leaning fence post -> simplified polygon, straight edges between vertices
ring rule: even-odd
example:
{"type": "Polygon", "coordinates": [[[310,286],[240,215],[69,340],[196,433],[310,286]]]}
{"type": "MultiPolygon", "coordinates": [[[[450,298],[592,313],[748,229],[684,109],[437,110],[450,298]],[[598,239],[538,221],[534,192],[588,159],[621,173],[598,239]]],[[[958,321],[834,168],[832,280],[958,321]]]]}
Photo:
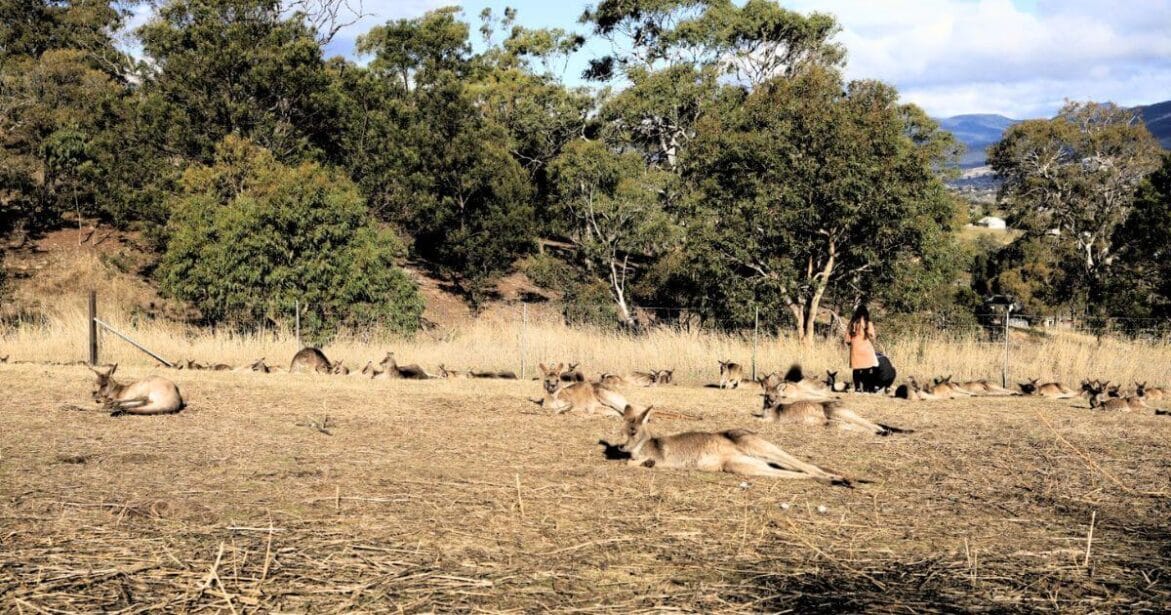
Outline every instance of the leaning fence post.
{"type": "Polygon", "coordinates": [[[752,361],[752,378],[755,382],[757,378],[757,351],[759,327],[759,306],[755,306],[753,338],[752,361]]]}
{"type": "Polygon", "coordinates": [[[96,299],[96,290],[91,290],[89,294],[88,307],[88,320],[89,342],[88,346],[89,364],[95,367],[98,363],[98,353],[96,299]]]}
{"type": "Polygon", "coordinates": [[[522,326],[520,338],[521,352],[521,357],[520,376],[523,381],[526,377],[527,349],[527,303],[522,303],[522,326]]]}

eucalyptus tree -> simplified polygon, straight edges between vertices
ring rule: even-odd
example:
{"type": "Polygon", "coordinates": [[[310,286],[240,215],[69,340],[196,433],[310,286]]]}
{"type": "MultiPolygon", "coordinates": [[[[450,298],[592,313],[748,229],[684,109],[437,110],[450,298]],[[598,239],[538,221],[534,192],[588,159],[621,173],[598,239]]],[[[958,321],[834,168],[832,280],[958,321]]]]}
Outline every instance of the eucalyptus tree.
{"type": "Polygon", "coordinates": [[[989,152],[990,165],[1005,180],[1000,193],[1000,201],[1016,226],[1025,230],[1030,238],[1051,233],[1075,255],[1066,266],[1073,273],[1072,288],[1081,294],[1088,307],[1099,303],[1106,278],[1119,246],[1115,230],[1128,216],[1133,206],[1135,191],[1141,180],[1159,166],[1161,149],[1135,112],[1110,103],[1068,102],[1053,119],[1027,121],[1014,125],[989,152]]]}

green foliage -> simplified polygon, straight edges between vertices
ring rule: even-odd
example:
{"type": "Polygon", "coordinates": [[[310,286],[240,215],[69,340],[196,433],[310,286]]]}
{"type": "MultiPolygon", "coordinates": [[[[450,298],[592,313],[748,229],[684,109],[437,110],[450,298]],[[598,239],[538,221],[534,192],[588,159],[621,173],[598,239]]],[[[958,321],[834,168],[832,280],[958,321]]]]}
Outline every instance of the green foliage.
{"type": "Polygon", "coordinates": [[[318,341],[340,328],[380,325],[394,331],[412,332],[418,328],[423,305],[414,285],[394,261],[403,249],[392,233],[373,227],[357,187],[344,176],[311,162],[289,167],[278,162],[271,152],[229,135],[216,149],[214,165],[193,167],[184,174],[181,194],[172,201],[165,253],[157,272],[162,291],[197,306],[206,321],[250,328],[288,320],[298,300],[303,308],[302,326],[318,341]]]}
{"type": "Polygon", "coordinates": [[[520,262],[519,268],[535,285],[548,290],[565,293],[570,291],[578,281],[577,271],[564,261],[553,256],[545,254],[540,254],[527,257],[520,262]]]}
{"type": "Polygon", "coordinates": [[[1126,221],[1116,229],[1114,243],[1120,246],[1111,276],[1108,281],[1104,300],[1109,314],[1131,318],[1154,319],[1171,319],[1171,218],[1171,154],[1163,153],[1161,167],[1141,183],[1126,221]]]}
{"type": "Polygon", "coordinates": [[[688,253],[701,262],[691,269],[707,276],[694,282],[712,291],[704,296],[738,300],[753,298],[769,315],[788,310],[800,336],[808,340],[823,299],[848,307],[855,296],[877,296],[908,266],[931,267],[940,260],[932,256],[946,252],[953,207],[933,169],[940,163],[938,146],[946,138],[912,139],[912,135],[936,129],[922,114],[907,113],[891,87],[872,82],[854,82],[844,89],[833,71],[811,69],[789,79],[774,79],[746,96],[742,102],[715,109],[700,120],[685,173],[701,190],[688,253]]]}
{"type": "Polygon", "coordinates": [[[667,250],[678,241],[679,229],[664,208],[661,195],[669,179],[667,173],[646,168],[641,157],[635,153],[617,154],[601,142],[580,140],[569,144],[561,155],[552,163],[550,172],[555,194],[554,215],[571,222],[569,236],[578,248],[580,258],[592,278],[605,281],[623,322],[633,323],[628,287],[637,277],[639,267],[667,250]]]}
{"type": "Polygon", "coordinates": [[[110,213],[127,195],[120,180],[134,159],[124,148],[123,134],[129,90],[121,79],[129,61],[115,47],[109,33],[121,26],[122,15],[106,2],[55,3],[42,0],[0,0],[0,233],[20,224],[32,232],[57,224],[63,211],[75,211],[88,215],[110,213]]]}
{"type": "Polygon", "coordinates": [[[161,5],[155,18],[137,31],[150,62],[143,86],[142,129],[164,145],[163,153],[201,162],[210,161],[216,144],[229,133],[244,137],[273,152],[280,160],[288,162],[317,158],[331,159],[336,151],[336,100],[332,97],[319,43],[298,15],[286,16],[279,0],[175,0],[161,5]]]}
{"type": "Polygon", "coordinates": [[[1158,166],[1160,147],[1141,122],[1134,122],[1133,113],[1114,104],[1068,103],[1052,120],[1035,120],[1015,124],[989,152],[989,163],[1005,180],[1001,196],[1014,225],[1026,230],[1030,240],[1056,229],[1061,252],[1070,257],[1058,268],[1063,276],[1043,282],[1051,285],[1060,282],[1081,294],[1084,306],[1100,306],[1106,279],[1117,248],[1115,230],[1128,216],[1136,187],[1143,178],[1158,166]]]}

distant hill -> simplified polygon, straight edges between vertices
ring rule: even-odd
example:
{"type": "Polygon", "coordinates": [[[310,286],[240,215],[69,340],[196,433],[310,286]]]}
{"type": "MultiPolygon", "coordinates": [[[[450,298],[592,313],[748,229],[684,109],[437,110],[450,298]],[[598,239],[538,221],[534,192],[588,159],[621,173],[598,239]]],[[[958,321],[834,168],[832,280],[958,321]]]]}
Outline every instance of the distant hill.
{"type": "Polygon", "coordinates": [[[960,164],[962,168],[978,167],[985,163],[986,148],[998,142],[1009,127],[1020,121],[994,114],[964,114],[937,120],[942,128],[950,132],[967,147],[960,164]]]}
{"type": "MultiPolygon", "coordinates": [[[[994,114],[964,114],[936,120],[944,130],[951,132],[961,142],[966,146],[966,151],[960,162],[961,168],[969,169],[985,165],[986,149],[999,141],[1006,130],[1020,121],[994,114]]],[[[1165,149],[1171,149],[1171,100],[1135,107],[1149,130],[1165,149]]]]}
{"type": "Polygon", "coordinates": [[[1136,107],[1148,129],[1159,141],[1163,148],[1171,150],[1171,100],[1157,103],[1136,107]]]}

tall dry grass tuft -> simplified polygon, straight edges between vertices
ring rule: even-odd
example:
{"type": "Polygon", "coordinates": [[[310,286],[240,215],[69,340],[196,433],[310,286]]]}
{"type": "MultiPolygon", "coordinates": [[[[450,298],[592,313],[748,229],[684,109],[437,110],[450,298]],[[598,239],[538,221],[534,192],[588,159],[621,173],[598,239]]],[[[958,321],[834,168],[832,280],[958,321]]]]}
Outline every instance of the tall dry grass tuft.
{"type": "MultiPolygon", "coordinates": [[[[507,369],[533,376],[537,362],[579,363],[588,374],[665,368],[676,369],[676,380],[689,384],[706,384],[718,381],[718,359],[729,359],[751,367],[753,352],[752,336],[661,328],[638,336],[587,327],[568,327],[549,318],[523,324],[518,312],[513,319],[501,311],[492,316],[440,334],[424,333],[410,339],[368,331],[346,331],[323,348],[329,358],[354,367],[393,351],[401,363],[418,363],[434,373],[441,362],[451,369],[507,369]]],[[[1101,378],[1129,385],[1136,380],[1167,384],[1165,365],[1171,364],[1171,346],[1157,342],[1138,342],[1066,332],[1043,336],[1014,335],[1009,346],[1009,386],[1030,377],[1076,385],[1083,378],[1101,378]]],[[[298,348],[294,334],[287,330],[243,334],[227,330],[209,330],[162,321],[141,321],[105,314],[102,319],[173,362],[183,358],[240,365],[264,356],[271,365],[286,365],[298,348]]],[[[923,379],[950,374],[956,379],[989,378],[999,383],[1004,357],[1003,340],[990,340],[972,331],[959,335],[940,334],[903,337],[892,331],[880,337],[880,345],[899,370],[900,380],[911,374],[923,379]]],[[[83,360],[86,356],[87,330],[84,311],[70,307],[46,318],[17,322],[0,331],[0,353],[12,355],[12,361],[50,362],[83,360]]],[[[823,376],[827,368],[848,377],[845,349],[835,341],[821,341],[808,349],[785,335],[760,337],[756,349],[757,374],[786,369],[791,363],[800,363],[809,375],[823,376]]],[[[108,333],[100,335],[101,361],[148,365],[155,361],[108,333]]]]}

